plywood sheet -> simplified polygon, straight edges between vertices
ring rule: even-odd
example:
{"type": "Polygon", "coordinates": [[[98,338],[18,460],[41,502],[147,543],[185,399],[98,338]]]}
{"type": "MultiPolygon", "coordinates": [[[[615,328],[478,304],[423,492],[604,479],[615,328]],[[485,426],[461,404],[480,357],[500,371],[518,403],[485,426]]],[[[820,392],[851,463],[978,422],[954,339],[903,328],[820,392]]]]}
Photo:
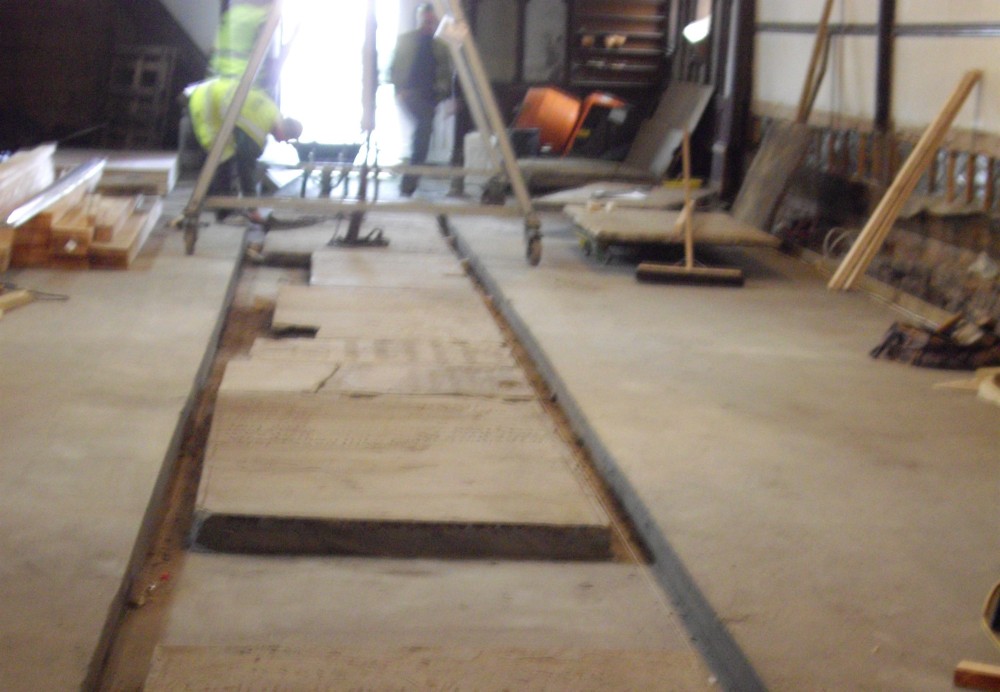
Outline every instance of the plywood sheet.
{"type": "Polygon", "coordinates": [[[292,328],[315,328],[322,337],[405,338],[432,338],[473,341],[502,340],[499,329],[478,295],[466,283],[453,288],[403,289],[360,287],[324,287],[284,286],[279,290],[272,327],[277,330],[292,328]]]}
{"type": "Polygon", "coordinates": [[[425,364],[445,366],[463,366],[468,365],[495,366],[514,365],[514,359],[508,347],[501,340],[487,341],[462,341],[431,338],[409,339],[346,337],[294,338],[282,339],[258,338],[251,348],[251,355],[256,361],[260,359],[333,363],[386,364],[425,364]]]}
{"type": "Polygon", "coordinates": [[[402,253],[385,250],[369,250],[334,248],[325,248],[312,253],[310,284],[314,286],[366,286],[414,288],[452,287],[469,286],[464,267],[456,258],[442,253],[402,253]]]}
{"type": "Polygon", "coordinates": [[[560,689],[577,691],[622,689],[645,690],[662,689],[669,679],[671,689],[709,689],[708,678],[685,654],[667,650],[582,650],[551,648],[529,649],[410,647],[404,648],[291,648],[258,645],[217,647],[157,646],[144,690],[148,692],[231,690],[276,690],[302,683],[313,689],[376,690],[380,689],[465,690],[491,691],[560,689]]]}
{"type": "Polygon", "coordinates": [[[641,125],[624,163],[631,168],[648,170],[652,176],[658,178],[664,175],[672,162],[683,140],[684,131],[694,132],[714,92],[714,87],[679,80],[671,83],[663,95],[654,114],[641,125]]]}
{"type": "Polygon", "coordinates": [[[537,403],[451,397],[384,396],[341,397],[300,394],[223,394],[217,403],[196,506],[195,542],[211,549],[259,552],[325,552],[374,555],[583,558],[606,558],[610,543],[609,519],[580,482],[566,447],[537,403]]]}
{"type": "MultiPolygon", "coordinates": [[[[569,206],[565,210],[586,236],[602,243],[661,243],[670,244],[683,242],[682,230],[675,227],[681,212],[638,209],[617,209],[611,212],[599,211],[588,211],[585,207],[569,206]]],[[[756,228],[740,222],[728,214],[720,212],[696,212],[693,216],[693,233],[695,244],[710,245],[755,246],[777,246],[780,242],[777,238],[756,228]]]]}

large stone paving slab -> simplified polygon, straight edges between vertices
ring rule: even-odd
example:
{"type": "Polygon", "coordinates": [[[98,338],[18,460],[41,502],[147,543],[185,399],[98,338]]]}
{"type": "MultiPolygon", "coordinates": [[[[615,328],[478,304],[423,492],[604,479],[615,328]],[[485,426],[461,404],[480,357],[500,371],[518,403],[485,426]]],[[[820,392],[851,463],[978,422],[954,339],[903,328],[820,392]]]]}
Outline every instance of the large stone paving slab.
{"type": "Polygon", "coordinates": [[[709,690],[709,676],[675,615],[642,566],[615,564],[499,563],[460,561],[276,558],[191,554],[185,566],[147,690],[204,689],[206,682],[239,681],[232,689],[300,688],[312,683],[314,689],[498,689],[494,682],[507,681],[506,689],[604,690],[608,689],[709,690]],[[268,687],[279,665],[285,679],[268,687]],[[423,684],[430,670],[440,674],[431,685],[423,684]]]}
{"type": "Polygon", "coordinates": [[[388,394],[411,395],[450,395],[525,400],[534,398],[535,394],[522,369],[513,365],[362,364],[355,363],[339,364],[311,361],[288,361],[272,359],[245,359],[229,361],[220,388],[221,392],[294,392],[341,395],[365,395],[388,394]]]}
{"type": "Polygon", "coordinates": [[[498,398],[513,400],[525,400],[534,398],[534,392],[527,380],[522,369],[516,366],[475,366],[373,365],[351,364],[341,366],[323,387],[318,390],[318,394],[363,394],[436,395],[451,395],[498,398]]]}
{"type": "Polygon", "coordinates": [[[230,551],[280,553],[336,553],[373,555],[576,559],[607,559],[610,551],[610,519],[581,481],[566,447],[541,407],[536,402],[456,397],[387,396],[347,397],[276,393],[260,394],[222,393],[217,403],[196,508],[195,542],[205,548],[230,551]]]}
{"type": "Polygon", "coordinates": [[[272,326],[274,330],[299,329],[316,329],[321,337],[420,338],[475,341],[502,340],[499,329],[480,298],[467,284],[461,283],[453,288],[402,289],[396,288],[284,286],[279,291],[272,326]]]}
{"type": "Polygon", "coordinates": [[[337,364],[312,361],[295,361],[240,359],[233,359],[228,362],[219,389],[220,393],[245,392],[289,392],[314,393],[320,390],[336,372],[339,366],[337,364]]]}
{"type": "Polygon", "coordinates": [[[310,286],[367,286],[407,288],[460,287],[471,288],[470,281],[466,274],[463,264],[453,256],[440,253],[407,253],[393,252],[389,249],[369,250],[349,250],[333,248],[326,248],[314,252],[311,257],[310,286]]]}
{"type": "Polygon", "coordinates": [[[253,344],[250,354],[254,360],[274,360],[308,362],[375,364],[425,364],[445,366],[496,366],[513,365],[515,361],[508,347],[501,340],[483,341],[466,341],[437,338],[419,338],[401,339],[391,338],[329,337],[325,338],[288,338],[284,339],[258,338],[253,344]]]}
{"type": "Polygon", "coordinates": [[[276,690],[296,687],[298,682],[316,690],[396,690],[400,689],[505,691],[514,690],[564,690],[568,692],[619,690],[678,690],[710,689],[706,675],[684,654],[665,651],[582,650],[550,648],[526,649],[408,647],[401,649],[327,649],[315,647],[289,649],[270,646],[191,647],[157,647],[151,670],[143,689],[147,692],[238,690],[276,690]]]}

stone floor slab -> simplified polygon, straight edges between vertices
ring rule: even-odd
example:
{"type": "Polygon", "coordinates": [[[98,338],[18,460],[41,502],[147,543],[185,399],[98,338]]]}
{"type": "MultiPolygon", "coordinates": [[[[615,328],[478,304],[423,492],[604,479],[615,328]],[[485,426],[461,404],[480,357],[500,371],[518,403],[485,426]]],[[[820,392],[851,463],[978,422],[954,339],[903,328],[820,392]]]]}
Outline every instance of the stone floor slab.
{"type": "Polygon", "coordinates": [[[160,644],[167,646],[260,646],[278,643],[289,648],[316,646],[344,648],[466,647],[470,648],[671,651],[697,658],[676,614],[651,579],[647,567],[633,564],[407,560],[346,558],[258,557],[196,553],[189,555],[174,592],[170,618],[160,644]]]}
{"type": "Polygon", "coordinates": [[[332,377],[339,367],[333,363],[272,360],[234,359],[227,363],[225,372],[219,391],[224,393],[239,392],[289,392],[316,393],[332,377]]]}
{"type": "Polygon", "coordinates": [[[446,366],[498,366],[513,365],[515,361],[509,348],[501,341],[465,341],[436,338],[412,338],[408,339],[345,337],[328,337],[324,338],[290,338],[282,339],[258,338],[252,346],[250,354],[254,360],[277,360],[310,362],[374,364],[424,364],[446,366]]]}
{"type": "Polygon", "coordinates": [[[388,248],[365,250],[348,250],[336,248],[326,248],[312,252],[311,261],[310,286],[345,286],[411,288],[456,287],[470,288],[470,281],[462,264],[453,256],[437,253],[409,253],[395,252],[388,248]]]}
{"type": "Polygon", "coordinates": [[[318,329],[318,336],[331,337],[403,338],[427,338],[476,341],[503,340],[499,329],[479,296],[465,284],[451,288],[411,289],[348,287],[325,288],[321,287],[285,286],[280,290],[272,323],[274,330],[299,328],[318,329]]]}
{"type": "Polygon", "coordinates": [[[269,646],[193,647],[177,646],[157,648],[150,675],[143,689],[147,692],[238,690],[274,690],[286,688],[295,680],[312,689],[391,690],[407,689],[438,690],[473,689],[482,691],[535,690],[579,692],[619,689],[680,691],[712,688],[703,670],[686,655],[668,651],[524,649],[410,647],[401,649],[327,649],[315,647],[292,649],[269,646]]]}
{"type": "Polygon", "coordinates": [[[610,546],[610,520],[579,479],[569,452],[536,402],[417,396],[340,397],[295,394],[227,394],[219,395],[197,501],[195,540],[200,546],[218,550],[392,555],[499,556],[514,558],[607,559],[610,546]]]}
{"type": "Polygon", "coordinates": [[[498,398],[510,400],[528,400],[534,398],[535,394],[522,369],[516,366],[441,366],[419,365],[373,365],[351,364],[339,367],[334,375],[318,390],[318,394],[355,394],[364,395],[387,394],[410,395],[447,395],[498,398]]]}

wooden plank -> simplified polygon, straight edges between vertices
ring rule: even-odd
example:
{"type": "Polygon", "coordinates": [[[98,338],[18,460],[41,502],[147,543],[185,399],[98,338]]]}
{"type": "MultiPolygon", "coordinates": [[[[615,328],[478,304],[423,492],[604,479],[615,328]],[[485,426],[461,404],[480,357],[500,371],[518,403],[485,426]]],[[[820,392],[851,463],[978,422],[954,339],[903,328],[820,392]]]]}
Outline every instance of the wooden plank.
{"type": "Polygon", "coordinates": [[[95,213],[97,200],[94,196],[86,196],[81,202],[69,209],[52,222],[51,230],[50,253],[55,256],[85,257],[93,240],[96,217],[95,213]]]}
{"type": "Polygon", "coordinates": [[[88,185],[79,185],[49,206],[15,229],[14,236],[14,245],[11,255],[11,267],[34,267],[47,265],[50,257],[50,246],[52,242],[52,225],[56,218],[63,216],[71,209],[81,203],[88,191],[88,185]]]}
{"type": "Polygon", "coordinates": [[[947,131],[973,88],[981,79],[982,71],[968,71],[935,120],[926,130],[882,199],[863,230],[828,283],[830,289],[851,289],[874,258],[891,229],[903,205],[916,186],[923,172],[936,154],[947,131]]]}
{"type": "Polygon", "coordinates": [[[132,214],[110,242],[104,243],[96,242],[91,244],[88,256],[92,267],[127,269],[138,254],[146,240],[156,225],[162,213],[163,201],[156,197],[145,210],[132,214]]]}
{"type": "Polygon", "coordinates": [[[17,290],[7,291],[0,294],[0,311],[7,312],[32,302],[33,298],[33,294],[27,290],[19,289],[17,290]]]}
{"type": "Polygon", "coordinates": [[[956,667],[953,681],[955,686],[968,689],[995,691],[1000,691],[1000,666],[963,660],[956,667]]]}
{"type": "Polygon", "coordinates": [[[111,241],[129,218],[141,198],[136,196],[120,197],[110,197],[104,196],[99,199],[96,204],[93,241],[106,243],[111,241]]]}
{"type": "Polygon", "coordinates": [[[830,15],[832,10],[833,0],[826,0],[824,6],[818,26],[813,48],[798,106],[796,116],[796,122],[801,123],[807,122],[824,75],[826,66],[826,52],[828,48],[828,28],[830,15]]]}

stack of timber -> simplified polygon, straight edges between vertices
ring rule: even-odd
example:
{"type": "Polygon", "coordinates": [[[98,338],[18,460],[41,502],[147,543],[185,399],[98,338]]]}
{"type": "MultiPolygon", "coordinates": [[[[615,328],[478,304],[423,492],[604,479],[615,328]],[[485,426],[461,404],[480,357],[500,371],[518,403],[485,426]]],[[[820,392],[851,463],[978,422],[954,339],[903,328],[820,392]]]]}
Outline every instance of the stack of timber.
{"type": "Polygon", "coordinates": [[[36,215],[13,231],[13,244],[10,264],[14,267],[40,267],[85,269],[91,267],[128,268],[158,220],[162,210],[162,201],[158,198],[147,198],[142,196],[114,197],[87,193],[81,188],[80,192],[64,198],[36,215]]]}

